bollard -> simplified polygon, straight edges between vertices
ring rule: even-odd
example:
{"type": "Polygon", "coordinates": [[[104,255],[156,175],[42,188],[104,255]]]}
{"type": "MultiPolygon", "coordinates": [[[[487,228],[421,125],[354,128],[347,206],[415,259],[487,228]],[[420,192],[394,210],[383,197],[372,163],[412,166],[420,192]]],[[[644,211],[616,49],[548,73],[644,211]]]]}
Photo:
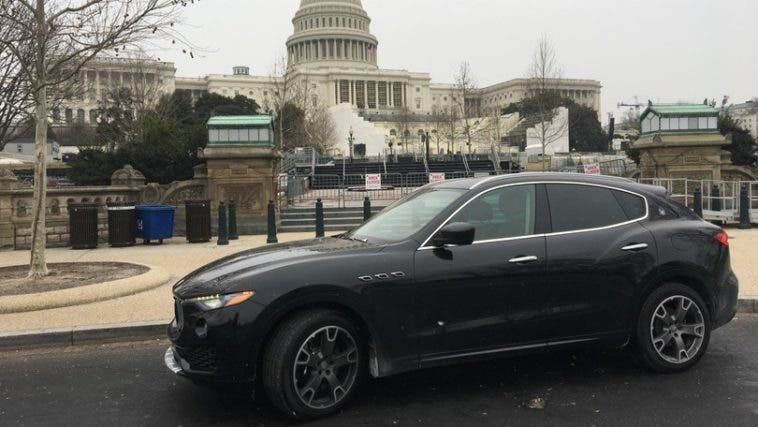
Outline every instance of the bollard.
{"type": "Polygon", "coordinates": [[[371,216],[371,204],[370,200],[368,196],[364,197],[363,214],[364,222],[369,220],[371,216]]]}
{"type": "Polygon", "coordinates": [[[751,229],[751,221],[750,214],[751,206],[750,198],[748,192],[748,188],[746,184],[742,184],[740,190],[740,220],[739,229],[751,229]]]}
{"type": "Polygon", "coordinates": [[[712,190],[711,199],[711,210],[718,212],[720,212],[722,208],[721,207],[720,191],[718,186],[714,185],[712,190]]]}
{"type": "Polygon", "coordinates": [[[324,223],[324,213],[322,200],[319,197],[316,202],[316,211],[315,215],[316,227],[316,238],[320,238],[325,236],[324,223]]]}
{"type": "Polygon", "coordinates": [[[271,199],[268,204],[268,234],[267,243],[271,244],[274,243],[278,243],[276,225],[276,215],[274,203],[271,199]]]}
{"type": "Polygon", "coordinates": [[[220,202],[219,206],[218,229],[218,234],[217,245],[229,245],[228,234],[227,212],[224,202],[220,202]]]}
{"type": "Polygon", "coordinates": [[[703,204],[702,191],[700,187],[699,187],[695,189],[694,198],[694,211],[702,220],[703,216],[703,204]]]}
{"type": "Polygon", "coordinates": [[[229,237],[228,235],[229,240],[238,240],[239,238],[237,228],[236,205],[235,201],[231,200],[229,203],[228,216],[228,223],[229,221],[228,227],[229,227],[228,231],[229,237]]]}

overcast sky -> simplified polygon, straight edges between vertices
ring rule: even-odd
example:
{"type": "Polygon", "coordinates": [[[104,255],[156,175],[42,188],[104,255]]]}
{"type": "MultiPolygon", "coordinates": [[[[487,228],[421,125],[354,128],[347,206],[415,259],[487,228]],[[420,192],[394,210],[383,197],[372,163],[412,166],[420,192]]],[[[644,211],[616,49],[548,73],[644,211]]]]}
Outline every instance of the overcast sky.
{"type": "MultiPolygon", "coordinates": [[[[430,73],[434,82],[451,83],[459,62],[469,60],[479,86],[483,86],[525,75],[540,34],[546,34],[553,40],[564,77],[597,79],[603,83],[602,104],[604,118],[620,102],[651,99],[655,102],[702,101],[704,97],[720,99],[728,94],[733,102],[743,102],[758,94],[758,0],[530,0],[363,0],[363,5],[372,19],[372,32],[379,40],[379,67],[430,73]]],[[[177,52],[158,53],[163,59],[176,62],[178,76],[196,76],[213,73],[230,73],[233,65],[249,65],[254,75],[269,75],[276,58],[284,54],[286,38],[293,32],[291,20],[301,0],[203,0],[186,9],[186,36],[204,50],[191,60],[177,52]]]]}

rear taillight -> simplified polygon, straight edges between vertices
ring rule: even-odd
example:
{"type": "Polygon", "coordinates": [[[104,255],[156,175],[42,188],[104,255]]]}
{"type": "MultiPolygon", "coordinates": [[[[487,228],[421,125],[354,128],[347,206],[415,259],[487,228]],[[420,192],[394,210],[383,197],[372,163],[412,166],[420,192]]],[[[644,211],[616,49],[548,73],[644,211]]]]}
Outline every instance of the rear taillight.
{"type": "Polygon", "coordinates": [[[729,241],[728,234],[724,231],[722,230],[714,234],[714,240],[720,244],[725,247],[729,247],[729,241]]]}

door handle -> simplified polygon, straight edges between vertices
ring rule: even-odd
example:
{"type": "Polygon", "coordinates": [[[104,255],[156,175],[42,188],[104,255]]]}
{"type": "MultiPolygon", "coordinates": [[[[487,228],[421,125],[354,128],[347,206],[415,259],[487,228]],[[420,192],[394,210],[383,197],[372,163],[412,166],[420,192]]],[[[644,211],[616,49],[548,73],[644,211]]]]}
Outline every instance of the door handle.
{"type": "Polygon", "coordinates": [[[625,251],[640,251],[648,248],[648,244],[644,243],[640,243],[638,244],[632,244],[622,247],[621,249],[625,251]]]}
{"type": "Polygon", "coordinates": [[[508,261],[509,263],[518,264],[530,263],[538,261],[538,257],[536,256],[519,256],[521,257],[516,257],[511,259],[508,261]]]}

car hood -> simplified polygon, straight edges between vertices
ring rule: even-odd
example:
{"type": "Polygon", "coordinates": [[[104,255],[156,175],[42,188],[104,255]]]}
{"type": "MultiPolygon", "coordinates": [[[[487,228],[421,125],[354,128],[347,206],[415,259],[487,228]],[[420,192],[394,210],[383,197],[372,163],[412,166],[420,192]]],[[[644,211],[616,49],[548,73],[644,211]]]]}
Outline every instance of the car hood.
{"type": "Polygon", "coordinates": [[[265,246],[240,252],[218,260],[199,269],[182,279],[174,285],[173,290],[176,296],[183,299],[226,292],[237,277],[253,275],[284,267],[296,268],[296,265],[313,260],[315,258],[328,256],[345,251],[368,250],[380,250],[381,246],[360,241],[335,238],[324,238],[322,239],[306,240],[274,245],[265,246]]]}

